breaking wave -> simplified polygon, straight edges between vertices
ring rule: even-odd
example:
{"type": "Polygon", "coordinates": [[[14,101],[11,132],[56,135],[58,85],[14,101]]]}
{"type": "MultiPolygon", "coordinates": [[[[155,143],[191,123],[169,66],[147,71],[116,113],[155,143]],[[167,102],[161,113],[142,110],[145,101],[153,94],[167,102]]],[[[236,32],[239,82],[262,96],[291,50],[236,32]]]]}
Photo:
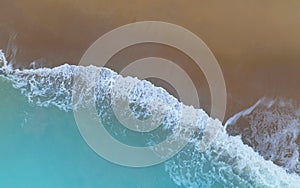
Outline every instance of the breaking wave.
{"type": "MultiPolygon", "coordinates": [[[[297,187],[300,182],[299,176],[293,173],[287,174],[286,170],[274,164],[272,155],[265,159],[250,147],[242,142],[241,136],[229,136],[220,121],[210,118],[203,110],[185,106],[161,88],[157,88],[147,81],[142,81],[129,77],[124,78],[111,70],[92,66],[85,67],[70,65],[64,65],[53,68],[26,69],[22,70],[12,68],[7,62],[3,53],[0,53],[0,75],[8,80],[27,97],[29,102],[42,107],[55,106],[64,111],[75,111],[83,106],[96,105],[99,116],[109,122],[114,116],[111,106],[115,105],[118,109],[118,103],[112,99],[127,100],[125,96],[129,96],[129,108],[137,119],[147,119],[154,113],[163,112],[163,129],[169,134],[175,134],[179,137],[183,138],[188,135],[188,145],[169,161],[165,162],[165,169],[176,184],[188,187],[290,187],[297,187]],[[156,99],[162,101],[164,105],[155,105],[150,102],[156,99]],[[123,88],[112,89],[118,80],[123,88]],[[126,90],[128,85],[135,86],[126,90]],[[72,95],[76,95],[77,100],[73,99],[72,95]]],[[[255,140],[256,145],[250,145],[257,151],[263,150],[261,135],[257,129],[253,129],[252,133],[248,140],[250,144],[255,140]]],[[[253,125],[268,125],[262,123],[261,119],[266,112],[261,108],[250,120],[253,125]]],[[[289,130],[296,126],[297,121],[292,119],[290,111],[286,112],[280,121],[289,121],[289,130]]],[[[235,117],[228,121],[228,128],[235,129],[231,124],[238,123],[235,117]]],[[[292,143],[295,136],[298,132],[293,132],[286,143],[292,143]]],[[[249,114],[254,111],[240,113],[241,117],[249,114]]],[[[156,142],[155,138],[150,137],[148,141],[156,142]]],[[[290,155],[294,158],[299,154],[295,152],[290,155]]],[[[273,140],[268,138],[272,148],[273,140]]],[[[297,146],[291,144],[291,149],[297,146]]],[[[112,129],[112,134],[116,131],[112,129]]],[[[275,145],[281,142],[277,141],[275,145]]],[[[271,122],[272,118],[267,121],[271,122]]]]}

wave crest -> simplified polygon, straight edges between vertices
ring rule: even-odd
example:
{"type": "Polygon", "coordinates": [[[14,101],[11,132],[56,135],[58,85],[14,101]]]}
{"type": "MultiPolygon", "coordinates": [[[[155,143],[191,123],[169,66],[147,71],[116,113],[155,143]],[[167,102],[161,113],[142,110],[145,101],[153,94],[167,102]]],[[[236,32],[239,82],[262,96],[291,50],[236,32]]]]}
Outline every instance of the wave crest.
{"type": "MultiPolygon", "coordinates": [[[[247,145],[244,145],[239,136],[229,136],[223,126],[222,123],[209,117],[203,110],[183,105],[161,88],[154,87],[150,82],[137,80],[129,77],[129,79],[120,79],[126,82],[136,82],[136,88],[129,91],[131,110],[135,117],[143,119],[149,117],[149,107],[155,107],[150,103],[154,98],[158,98],[168,104],[167,112],[165,120],[167,122],[165,128],[181,137],[193,135],[192,139],[189,138],[189,145],[175,156],[174,158],[165,163],[165,169],[176,183],[188,187],[215,186],[221,185],[227,187],[235,186],[258,187],[297,187],[300,182],[299,176],[292,174],[287,174],[285,170],[275,165],[271,161],[267,161],[247,145]],[[182,118],[178,119],[179,106],[183,106],[186,112],[182,118]],[[177,121],[183,121],[180,125],[177,121]]],[[[100,109],[111,105],[115,102],[111,100],[111,96],[117,95],[121,101],[124,95],[123,90],[112,90],[112,87],[118,77],[123,78],[122,76],[108,69],[91,66],[86,67],[70,65],[64,65],[50,69],[51,68],[25,69],[26,70],[13,69],[7,65],[3,54],[1,61],[3,66],[0,69],[0,74],[12,82],[13,86],[21,91],[28,99],[28,101],[37,105],[46,107],[53,105],[65,111],[74,110],[83,106],[96,104],[100,118],[103,111],[100,109]],[[79,100],[74,105],[72,102],[72,97],[74,91],[79,100]],[[91,88],[96,90],[91,91],[91,88]]],[[[257,115],[250,120],[260,125],[261,119],[256,119],[257,115]]],[[[241,113],[243,116],[252,112],[241,113]]],[[[262,113],[266,113],[262,110],[256,113],[262,113]]],[[[105,113],[114,113],[111,111],[105,111],[105,113]]],[[[111,121],[108,117],[106,121],[111,121]]],[[[233,128],[233,126],[228,126],[228,128],[233,128]]]]}

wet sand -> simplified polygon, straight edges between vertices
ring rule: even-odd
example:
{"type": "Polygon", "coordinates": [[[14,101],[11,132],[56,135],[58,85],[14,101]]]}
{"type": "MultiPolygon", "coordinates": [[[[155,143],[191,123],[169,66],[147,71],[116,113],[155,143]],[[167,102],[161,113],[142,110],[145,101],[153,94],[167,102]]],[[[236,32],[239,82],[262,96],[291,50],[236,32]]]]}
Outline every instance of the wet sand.
{"type": "MultiPolygon", "coordinates": [[[[253,104],[256,100],[265,95],[278,96],[283,96],[300,100],[300,2],[296,1],[281,1],[277,0],[261,1],[256,0],[251,2],[232,0],[226,1],[191,1],[187,2],[166,0],[162,1],[134,1],[130,3],[122,1],[110,1],[90,0],[86,1],[60,0],[48,0],[40,1],[36,0],[18,1],[2,0],[0,11],[0,47],[12,55],[11,46],[17,47],[15,58],[10,57],[17,62],[15,66],[22,67],[28,67],[31,61],[35,61],[42,66],[52,67],[63,63],[78,64],[80,58],[88,47],[103,34],[119,26],[137,21],[152,20],[170,22],[184,27],[196,34],[205,42],[215,55],[223,71],[228,91],[228,100],[227,117],[253,104]],[[14,41],[8,39],[16,36],[14,41]]],[[[183,66],[193,78],[203,97],[200,101],[205,109],[209,111],[210,101],[210,96],[206,82],[200,70],[196,69],[191,60],[177,50],[162,45],[144,44],[124,49],[110,60],[109,66],[116,69],[120,67],[113,66],[121,61],[123,66],[137,59],[148,56],[159,56],[167,59],[171,59],[179,64],[185,62],[183,66]]]]}

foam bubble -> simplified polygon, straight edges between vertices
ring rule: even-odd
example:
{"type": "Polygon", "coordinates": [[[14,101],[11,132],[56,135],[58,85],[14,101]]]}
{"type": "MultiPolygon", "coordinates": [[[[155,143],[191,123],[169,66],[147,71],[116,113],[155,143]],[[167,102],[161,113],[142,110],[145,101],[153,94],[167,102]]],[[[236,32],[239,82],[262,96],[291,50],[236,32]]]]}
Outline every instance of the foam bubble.
{"type": "Polygon", "coordinates": [[[182,185],[186,187],[257,187],[297,187],[300,180],[298,176],[294,174],[287,174],[285,170],[275,165],[270,161],[265,160],[249,146],[243,144],[239,136],[229,136],[223,128],[221,124],[211,119],[210,127],[208,131],[210,136],[217,132],[217,138],[207,143],[207,149],[203,151],[196,146],[203,144],[204,139],[197,139],[175,157],[165,164],[166,171],[169,172],[170,176],[178,185],[182,185]]]}
{"type": "Polygon", "coordinates": [[[264,97],[251,107],[237,114],[227,121],[228,127],[227,129],[231,135],[241,135],[243,142],[250,146],[267,160],[271,160],[276,164],[283,167],[289,172],[294,172],[300,174],[299,151],[300,117],[299,113],[300,105],[294,100],[277,97],[278,98],[272,98],[264,97]]]}

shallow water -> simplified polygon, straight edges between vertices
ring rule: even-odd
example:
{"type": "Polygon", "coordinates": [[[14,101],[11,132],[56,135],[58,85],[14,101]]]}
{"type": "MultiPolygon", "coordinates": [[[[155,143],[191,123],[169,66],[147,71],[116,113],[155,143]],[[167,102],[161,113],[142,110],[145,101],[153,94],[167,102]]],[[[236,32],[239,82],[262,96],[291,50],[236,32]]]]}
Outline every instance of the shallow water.
{"type": "Polygon", "coordinates": [[[65,112],[53,107],[46,108],[38,107],[28,103],[26,98],[17,90],[12,87],[11,83],[1,78],[0,83],[1,87],[0,92],[1,103],[0,114],[1,124],[0,143],[1,159],[0,186],[3,187],[68,187],[125,187],[154,187],[178,187],[169,177],[168,173],[164,169],[164,164],[151,167],[138,169],[132,168],[127,168],[117,165],[111,163],[98,156],[84,141],[78,130],[72,112],[65,112]]]}
{"type": "MultiPolygon", "coordinates": [[[[129,94],[125,93],[121,90],[111,90],[118,81],[125,88],[137,80],[129,77],[124,78],[109,69],[91,66],[85,67],[65,65],[51,69],[47,68],[18,70],[10,67],[2,56],[4,67],[1,68],[3,89],[1,93],[6,102],[11,103],[10,108],[5,109],[5,102],[2,108],[4,121],[2,143],[12,143],[11,147],[3,144],[3,149],[7,155],[3,155],[3,161],[11,166],[7,167],[7,173],[3,174],[5,184],[18,187],[20,185],[10,181],[11,173],[22,173],[26,168],[31,170],[21,177],[17,182],[25,181],[32,186],[38,186],[44,183],[48,186],[79,187],[101,186],[110,187],[121,187],[125,185],[129,187],[151,187],[155,186],[172,187],[176,185],[187,187],[230,187],[234,186],[253,187],[296,187],[300,180],[296,174],[288,174],[283,168],[265,160],[251,148],[243,144],[240,137],[229,136],[220,122],[209,117],[204,111],[186,106],[160,88],[155,87],[147,81],[138,81],[129,94]],[[105,127],[109,132],[128,144],[143,145],[143,140],[147,138],[145,144],[156,144],[161,142],[154,137],[164,135],[166,131],[174,135],[176,140],[187,139],[188,143],[185,148],[169,160],[158,165],[147,168],[127,168],[112,164],[97,155],[85,144],[76,127],[76,123],[70,112],[84,112],[79,109],[89,109],[96,99],[96,106],[98,114],[105,127]],[[166,115],[161,125],[162,129],[153,133],[149,131],[150,137],[135,138],[137,134],[125,128],[117,120],[116,115],[111,106],[115,104],[118,109],[119,102],[112,98],[114,95],[123,99],[127,94],[133,106],[133,112],[142,117],[147,114],[147,110],[135,110],[135,106],[150,108],[158,108],[150,105],[151,101],[158,97],[164,103],[158,109],[166,115]],[[81,83],[92,82],[96,82],[94,95],[90,99],[91,90],[81,83]],[[31,178],[38,176],[39,181],[32,183],[31,178]],[[16,114],[16,118],[11,115],[5,116],[6,112],[16,114]],[[77,96],[75,101],[70,99],[72,95],[77,96]],[[168,108],[167,112],[163,112],[164,106],[168,108]],[[16,149],[23,152],[17,155],[16,149]],[[14,97],[19,99],[15,103],[14,97]],[[140,98],[141,94],[146,96],[140,98]],[[118,177],[116,181],[111,180],[118,177]],[[68,175],[62,175],[68,172],[68,175]]],[[[163,158],[166,153],[159,153],[163,158]]],[[[99,147],[106,147],[104,144],[99,147]]],[[[122,152],[115,155],[122,155],[122,152]]]]}

